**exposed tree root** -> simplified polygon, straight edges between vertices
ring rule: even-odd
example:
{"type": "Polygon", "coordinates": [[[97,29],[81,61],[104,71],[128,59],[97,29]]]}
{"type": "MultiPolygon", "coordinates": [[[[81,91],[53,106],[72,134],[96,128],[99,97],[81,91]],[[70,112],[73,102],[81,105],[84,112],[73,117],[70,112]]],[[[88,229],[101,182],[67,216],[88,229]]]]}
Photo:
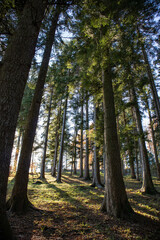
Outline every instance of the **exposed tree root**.
{"type": "Polygon", "coordinates": [[[36,208],[28,199],[28,197],[22,198],[12,197],[7,201],[6,206],[7,210],[18,215],[24,214],[28,212],[30,209],[34,209],[34,210],[38,211],[40,210],[36,208]]]}

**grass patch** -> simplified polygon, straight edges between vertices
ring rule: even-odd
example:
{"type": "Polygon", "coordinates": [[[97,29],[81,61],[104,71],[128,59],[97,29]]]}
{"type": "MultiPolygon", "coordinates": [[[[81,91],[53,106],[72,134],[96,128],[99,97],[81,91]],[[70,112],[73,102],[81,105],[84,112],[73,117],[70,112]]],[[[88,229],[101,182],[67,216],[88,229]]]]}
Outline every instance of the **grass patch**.
{"type": "MultiPolygon", "coordinates": [[[[159,226],[160,222],[160,197],[156,196],[142,195],[139,190],[141,184],[135,180],[130,179],[129,177],[125,178],[125,183],[129,200],[134,211],[138,213],[137,217],[129,221],[119,220],[100,212],[100,208],[104,194],[104,190],[91,187],[91,182],[85,182],[76,176],[70,176],[69,174],[65,173],[62,178],[62,183],[57,183],[54,178],[47,174],[46,175],[46,181],[43,181],[42,184],[34,184],[38,180],[32,176],[30,178],[28,190],[29,200],[41,211],[30,211],[24,216],[14,216],[9,213],[9,217],[13,230],[17,236],[18,239],[60,239],[119,239],[151,239],[158,240],[160,235],[160,230],[159,226]]],[[[9,182],[8,195],[10,195],[14,180],[10,177],[9,182]]],[[[157,190],[160,192],[160,182],[153,180],[157,190]]]]}

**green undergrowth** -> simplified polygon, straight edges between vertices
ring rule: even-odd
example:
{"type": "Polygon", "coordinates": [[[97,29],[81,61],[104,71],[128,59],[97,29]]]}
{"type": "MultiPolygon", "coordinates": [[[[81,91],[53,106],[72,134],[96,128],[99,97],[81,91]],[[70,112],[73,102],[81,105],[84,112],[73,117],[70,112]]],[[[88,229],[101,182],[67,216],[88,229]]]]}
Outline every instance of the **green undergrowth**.
{"type": "MultiPolygon", "coordinates": [[[[130,220],[121,220],[111,217],[106,214],[101,212],[100,209],[103,199],[104,194],[104,190],[91,187],[91,182],[86,182],[76,176],[70,176],[69,173],[65,173],[62,178],[62,183],[57,183],[54,178],[49,175],[51,174],[46,174],[46,179],[43,181],[38,179],[37,176],[30,176],[28,191],[29,198],[32,203],[39,211],[30,211],[27,215],[15,217],[11,215],[10,218],[11,223],[15,232],[18,237],[23,222],[27,224],[28,228],[24,233],[25,239],[159,239],[160,233],[158,229],[160,222],[160,197],[158,196],[143,195],[139,190],[141,186],[141,183],[128,177],[124,178],[128,196],[131,205],[138,217],[130,220]],[[19,230],[14,226],[18,224],[20,225],[19,230]]],[[[14,180],[10,178],[8,190],[8,196],[10,195],[14,180]]],[[[160,182],[153,180],[157,190],[160,192],[160,182]]]]}

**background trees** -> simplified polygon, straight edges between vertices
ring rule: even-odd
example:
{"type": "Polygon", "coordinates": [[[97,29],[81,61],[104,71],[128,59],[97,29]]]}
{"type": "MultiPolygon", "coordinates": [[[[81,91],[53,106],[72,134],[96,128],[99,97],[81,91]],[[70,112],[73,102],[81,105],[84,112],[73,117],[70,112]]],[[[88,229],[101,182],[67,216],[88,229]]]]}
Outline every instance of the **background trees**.
{"type": "MultiPolygon", "coordinates": [[[[93,164],[93,185],[101,186],[101,181],[99,171],[105,164],[105,195],[103,207],[108,213],[121,218],[132,212],[125,190],[122,174],[129,170],[133,178],[142,179],[142,190],[146,193],[157,194],[152,181],[152,170],[156,165],[159,175],[159,102],[157,81],[158,77],[157,71],[159,64],[158,60],[159,54],[158,50],[159,44],[157,32],[159,29],[157,16],[159,5],[156,0],[152,5],[149,0],[139,1],[98,1],[94,0],[82,2],[68,1],[43,1],[39,9],[39,2],[35,0],[31,4],[29,0],[20,4],[18,0],[15,5],[8,1],[2,6],[3,18],[2,33],[4,37],[1,56],[4,56],[0,66],[1,96],[0,100],[1,106],[1,141],[2,183],[1,187],[2,193],[2,214],[6,220],[4,210],[7,182],[11,153],[16,126],[20,136],[23,132],[26,116],[33,97],[29,118],[23,141],[22,152],[16,177],[15,186],[20,186],[21,179],[28,179],[32,149],[39,114],[40,104],[42,113],[47,95],[43,93],[46,78],[53,86],[53,97],[51,93],[48,122],[46,137],[44,153],[41,178],[44,178],[46,155],[48,164],[52,165],[52,175],[56,176],[56,164],[58,167],[57,181],[61,183],[61,175],[66,154],[73,168],[75,175],[80,166],[80,177],[89,180],[91,176],[91,168],[93,164]],[[153,151],[147,135],[147,128],[144,129],[144,116],[148,110],[153,142],[153,151]],[[32,78],[37,82],[34,96],[31,88],[32,78]],[[62,32],[67,29],[73,33],[68,37],[63,37],[62,32]],[[39,34],[40,26],[48,3],[47,13],[39,34]],[[23,100],[22,99],[30,67],[31,69],[23,100]],[[54,37],[56,35],[54,48],[51,53],[54,37]],[[36,49],[38,55],[32,60],[36,49]],[[155,156],[155,161],[151,160],[150,156],[155,156]],[[59,30],[55,33],[57,24],[59,30]],[[42,49],[46,41],[45,50],[42,49]],[[48,65],[50,65],[48,74],[47,76],[48,65]],[[105,155],[104,165],[102,159],[105,155]],[[41,105],[42,95],[44,100],[41,105]],[[37,66],[38,61],[42,63],[37,66]]],[[[12,209],[24,209],[18,200],[15,204],[8,202],[12,209]]],[[[22,198],[22,192],[26,192],[26,184],[19,191],[22,198]]],[[[19,142],[17,140],[17,153],[15,157],[15,166],[18,154],[19,142]]],[[[16,193],[11,199],[16,202],[16,193]]],[[[45,115],[41,115],[41,121],[45,119],[45,115]]],[[[13,192],[18,191],[18,187],[14,187],[13,192]]]]}

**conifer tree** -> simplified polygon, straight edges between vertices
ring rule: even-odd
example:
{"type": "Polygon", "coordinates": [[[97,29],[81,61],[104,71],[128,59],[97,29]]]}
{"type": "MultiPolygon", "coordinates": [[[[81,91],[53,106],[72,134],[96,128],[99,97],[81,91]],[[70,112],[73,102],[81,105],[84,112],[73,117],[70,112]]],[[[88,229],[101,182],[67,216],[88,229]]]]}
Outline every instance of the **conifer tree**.
{"type": "Polygon", "coordinates": [[[31,62],[34,55],[38,35],[42,20],[44,16],[44,12],[47,5],[47,1],[43,1],[33,0],[32,3],[27,0],[25,5],[18,24],[16,29],[8,45],[0,67],[0,124],[0,137],[1,141],[0,148],[0,163],[1,167],[0,172],[1,179],[0,180],[0,216],[1,214],[0,223],[0,228],[3,235],[5,239],[12,239],[12,235],[6,215],[5,208],[6,202],[7,180],[8,182],[9,167],[13,143],[16,126],[21,103],[29,71],[31,66],[31,62]]]}

